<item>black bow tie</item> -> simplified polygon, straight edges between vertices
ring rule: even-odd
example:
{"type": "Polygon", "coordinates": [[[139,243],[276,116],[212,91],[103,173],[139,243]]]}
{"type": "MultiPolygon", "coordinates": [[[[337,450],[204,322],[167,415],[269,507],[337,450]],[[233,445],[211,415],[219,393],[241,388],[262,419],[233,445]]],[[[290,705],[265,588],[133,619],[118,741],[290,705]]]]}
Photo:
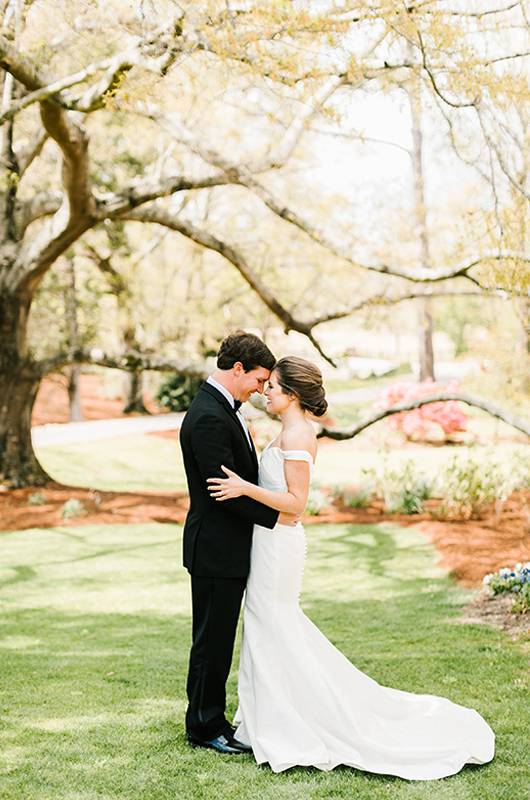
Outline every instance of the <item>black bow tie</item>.
{"type": "Polygon", "coordinates": [[[241,406],[242,405],[242,401],[238,400],[234,400],[234,411],[237,412],[241,406]]]}

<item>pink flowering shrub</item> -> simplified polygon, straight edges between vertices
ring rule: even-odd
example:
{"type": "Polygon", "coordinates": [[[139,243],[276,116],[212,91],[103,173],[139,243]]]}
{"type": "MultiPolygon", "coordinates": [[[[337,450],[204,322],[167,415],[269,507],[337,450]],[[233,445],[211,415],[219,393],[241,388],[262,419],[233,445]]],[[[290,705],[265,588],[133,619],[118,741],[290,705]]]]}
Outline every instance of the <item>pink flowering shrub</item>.
{"type": "MultiPolygon", "coordinates": [[[[466,431],[468,418],[457,401],[441,401],[422,406],[411,411],[396,413],[388,418],[389,425],[394,429],[401,431],[407,438],[415,441],[432,438],[433,433],[443,432],[445,438],[458,431],[466,431]]],[[[411,401],[442,392],[458,392],[458,385],[456,381],[452,381],[444,386],[429,379],[420,383],[409,381],[401,381],[388,386],[379,397],[374,406],[378,409],[385,409],[395,405],[411,401]]]]}

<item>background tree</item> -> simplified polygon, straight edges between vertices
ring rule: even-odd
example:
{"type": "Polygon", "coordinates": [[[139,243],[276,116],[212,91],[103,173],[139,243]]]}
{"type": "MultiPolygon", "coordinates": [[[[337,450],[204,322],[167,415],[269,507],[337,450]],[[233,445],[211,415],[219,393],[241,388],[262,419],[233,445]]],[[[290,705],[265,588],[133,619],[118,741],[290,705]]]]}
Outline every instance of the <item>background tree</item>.
{"type": "Polygon", "coordinates": [[[343,235],[344,217],[316,224],[321,206],[310,202],[317,194],[307,180],[294,181],[290,166],[298,148],[321,113],[333,114],[333,101],[368,91],[391,95],[405,74],[417,74],[430,93],[449,111],[472,113],[471,123],[506,182],[527,200],[527,194],[501,144],[503,104],[528,97],[528,84],[522,74],[514,84],[512,65],[528,55],[524,11],[519,3],[493,8],[490,13],[447,11],[435,4],[360,3],[353,9],[322,4],[314,11],[283,2],[232,9],[222,2],[159,5],[156,21],[118,3],[80,9],[76,3],[27,5],[15,0],[6,4],[0,47],[0,67],[3,71],[1,167],[2,171],[0,266],[0,476],[11,486],[48,480],[30,448],[30,412],[41,377],[52,369],[83,360],[138,369],[170,362],[131,354],[111,357],[70,350],[39,361],[34,358],[27,340],[28,318],[37,289],[53,264],[79,240],[109,220],[164,226],[228,261],[286,329],[300,331],[322,351],[313,333],[316,327],[374,303],[392,304],[433,292],[434,284],[461,277],[458,288],[450,283],[447,293],[462,292],[466,284],[482,291],[484,270],[495,262],[521,265],[529,259],[519,252],[476,247],[472,235],[467,248],[445,246],[435,267],[417,269],[402,255],[386,264],[377,258],[377,246],[343,235]],[[261,276],[252,255],[262,226],[276,221],[275,250],[292,237],[341,264],[346,274],[368,273],[385,277],[385,289],[332,310],[325,292],[295,314],[269,284],[283,285],[281,266],[268,263],[261,276]],[[256,216],[252,249],[234,240],[220,218],[204,228],[193,219],[183,201],[191,193],[223,186],[224,208],[238,206],[256,216]],[[42,41],[49,9],[53,8],[54,38],[42,41]],[[505,22],[518,32],[516,48],[502,35],[505,22]],[[163,159],[155,138],[165,142],[163,159]]]}

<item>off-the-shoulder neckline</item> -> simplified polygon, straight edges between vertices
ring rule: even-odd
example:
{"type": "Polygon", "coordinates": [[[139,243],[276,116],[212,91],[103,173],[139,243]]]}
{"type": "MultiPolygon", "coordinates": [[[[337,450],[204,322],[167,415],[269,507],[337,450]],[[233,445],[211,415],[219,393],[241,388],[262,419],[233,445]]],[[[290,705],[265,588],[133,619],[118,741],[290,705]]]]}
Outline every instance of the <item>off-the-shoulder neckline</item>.
{"type": "Polygon", "coordinates": [[[267,445],[264,451],[269,450],[277,450],[283,453],[286,452],[301,452],[306,453],[310,456],[312,464],[314,464],[314,460],[312,455],[309,450],[296,448],[285,450],[277,446],[267,445]]]}

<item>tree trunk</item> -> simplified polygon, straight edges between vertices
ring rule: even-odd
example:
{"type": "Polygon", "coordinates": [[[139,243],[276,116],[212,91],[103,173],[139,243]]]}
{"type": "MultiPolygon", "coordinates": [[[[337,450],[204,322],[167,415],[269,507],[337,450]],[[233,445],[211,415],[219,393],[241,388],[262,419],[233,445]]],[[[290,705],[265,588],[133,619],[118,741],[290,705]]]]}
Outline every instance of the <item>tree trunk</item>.
{"type": "MultiPolygon", "coordinates": [[[[413,148],[412,153],[412,162],[414,183],[415,211],[420,243],[422,268],[430,266],[430,253],[425,200],[425,182],[423,166],[423,147],[421,85],[417,82],[412,85],[408,91],[411,114],[413,148]]],[[[434,361],[432,335],[433,331],[432,318],[429,299],[419,301],[418,331],[419,359],[419,380],[423,381],[429,379],[434,380],[434,361]]]]}
{"type": "Polygon", "coordinates": [[[27,320],[31,301],[31,296],[12,295],[4,293],[0,300],[0,340],[2,344],[0,351],[0,483],[11,488],[29,485],[44,485],[52,480],[39,464],[34,452],[31,439],[31,413],[40,383],[40,376],[35,366],[27,356],[26,345],[27,320]]]}
{"type": "Polygon", "coordinates": [[[150,413],[144,405],[143,396],[143,373],[140,371],[136,371],[129,373],[126,377],[126,396],[127,398],[123,413],[131,413],[136,412],[144,414],[148,414],[150,413]]]}
{"type": "Polygon", "coordinates": [[[70,421],[74,422],[83,420],[81,408],[81,399],[80,384],[81,368],[79,365],[75,365],[69,370],[68,381],[69,415],[70,421]]]}
{"type": "Polygon", "coordinates": [[[430,301],[425,299],[418,300],[419,306],[418,312],[419,344],[419,380],[424,381],[428,379],[434,380],[434,359],[432,334],[433,330],[432,317],[430,311],[430,301]]]}
{"type": "MultiPolygon", "coordinates": [[[[79,331],[77,315],[77,302],[76,279],[74,264],[72,257],[67,257],[65,262],[66,284],[64,295],[67,333],[69,347],[74,350],[80,346],[79,331]]],[[[75,365],[69,370],[68,379],[69,415],[70,421],[82,421],[80,385],[81,366],[75,365]]]]}
{"type": "MultiPolygon", "coordinates": [[[[144,414],[150,413],[145,406],[143,400],[143,374],[142,370],[130,371],[126,376],[125,393],[126,401],[123,409],[123,413],[131,413],[136,412],[144,414]]],[[[121,292],[117,294],[118,306],[126,321],[123,335],[124,349],[137,351],[141,350],[136,335],[136,331],[132,317],[129,304],[129,300],[127,292],[121,292]]]]}

